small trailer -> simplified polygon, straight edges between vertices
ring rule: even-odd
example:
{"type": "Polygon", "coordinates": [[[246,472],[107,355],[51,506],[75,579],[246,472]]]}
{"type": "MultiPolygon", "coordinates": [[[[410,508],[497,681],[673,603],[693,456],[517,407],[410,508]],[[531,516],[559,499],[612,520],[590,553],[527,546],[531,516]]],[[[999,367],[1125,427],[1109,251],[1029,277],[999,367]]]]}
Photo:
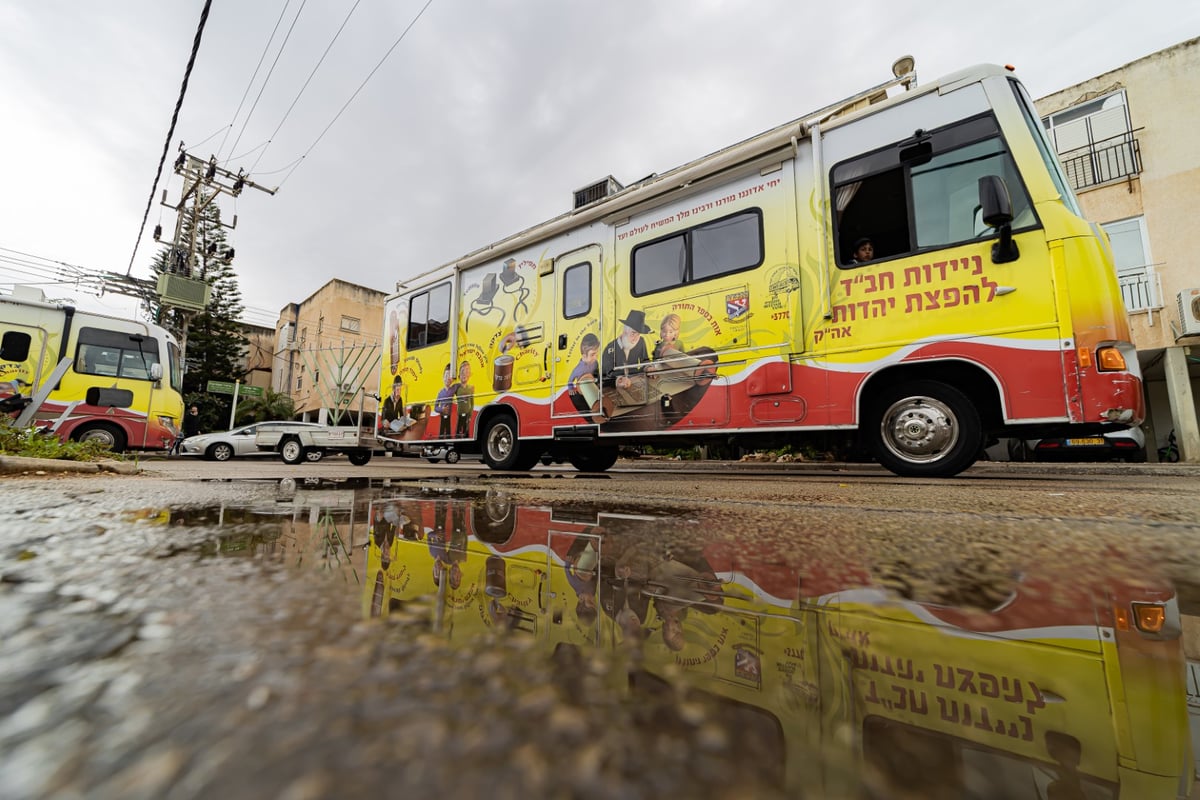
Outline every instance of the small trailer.
{"type": "Polygon", "coordinates": [[[318,460],[325,455],[340,453],[345,453],[352,464],[359,466],[367,464],[371,459],[375,440],[373,431],[355,426],[332,426],[321,428],[298,425],[267,430],[257,433],[254,441],[258,450],[278,452],[284,463],[293,464],[318,460]]]}

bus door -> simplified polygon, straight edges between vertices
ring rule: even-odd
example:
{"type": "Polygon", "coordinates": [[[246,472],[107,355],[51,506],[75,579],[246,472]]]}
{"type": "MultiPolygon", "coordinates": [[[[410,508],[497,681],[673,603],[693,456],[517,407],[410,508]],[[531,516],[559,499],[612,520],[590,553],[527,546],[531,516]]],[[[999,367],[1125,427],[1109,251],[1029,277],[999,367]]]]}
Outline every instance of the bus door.
{"type": "Polygon", "coordinates": [[[599,245],[590,245],[558,256],[553,263],[553,291],[552,334],[547,340],[552,386],[552,415],[558,424],[578,424],[593,421],[592,413],[600,408],[599,359],[602,345],[600,328],[602,251],[599,245]]]}

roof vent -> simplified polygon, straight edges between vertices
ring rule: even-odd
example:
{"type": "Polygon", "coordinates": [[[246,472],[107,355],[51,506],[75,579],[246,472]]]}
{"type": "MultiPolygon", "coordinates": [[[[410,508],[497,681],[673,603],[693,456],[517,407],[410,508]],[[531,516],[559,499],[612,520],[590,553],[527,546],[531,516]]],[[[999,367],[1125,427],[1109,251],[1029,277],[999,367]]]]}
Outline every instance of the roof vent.
{"type": "Polygon", "coordinates": [[[573,208],[577,209],[615,194],[625,188],[610,175],[600,181],[575,191],[573,208]]]}

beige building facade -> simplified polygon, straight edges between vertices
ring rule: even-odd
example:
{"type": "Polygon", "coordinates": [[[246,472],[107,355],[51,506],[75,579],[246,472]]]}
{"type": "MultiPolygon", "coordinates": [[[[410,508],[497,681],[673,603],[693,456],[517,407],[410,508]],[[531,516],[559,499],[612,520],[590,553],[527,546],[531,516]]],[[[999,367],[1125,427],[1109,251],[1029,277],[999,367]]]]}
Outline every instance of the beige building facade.
{"type": "Polygon", "coordinates": [[[381,334],[385,293],[334,278],[303,301],[289,304],[282,309],[275,328],[273,390],[292,396],[298,419],[326,424],[356,424],[361,413],[364,425],[373,425],[378,405],[376,396],[381,354],[381,334]]]}
{"type": "Polygon", "coordinates": [[[1200,41],[1197,37],[1035,101],[1086,217],[1103,226],[1110,237],[1122,292],[1145,380],[1148,417],[1145,427],[1148,458],[1153,461],[1173,430],[1184,461],[1200,462],[1200,425],[1197,421],[1200,398],[1200,249],[1196,247],[1197,211],[1200,207],[1200,151],[1193,138],[1200,125],[1200,41]]]}

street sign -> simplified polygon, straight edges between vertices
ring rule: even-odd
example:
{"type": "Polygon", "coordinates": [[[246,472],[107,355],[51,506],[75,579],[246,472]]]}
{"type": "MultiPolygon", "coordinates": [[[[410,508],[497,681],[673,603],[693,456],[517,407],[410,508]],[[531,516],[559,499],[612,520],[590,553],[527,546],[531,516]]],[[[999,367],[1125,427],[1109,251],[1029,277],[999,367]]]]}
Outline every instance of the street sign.
{"type": "MultiPolygon", "coordinates": [[[[207,391],[211,393],[229,394],[230,395],[234,394],[235,388],[235,383],[223,381],[214,381],[210,380],[207,384],[207,391]]],[[[243,385],[238,384],[237,387],[237,393],[239,397],[262,397],[264,393],[263,387],[243,385]]]]}

